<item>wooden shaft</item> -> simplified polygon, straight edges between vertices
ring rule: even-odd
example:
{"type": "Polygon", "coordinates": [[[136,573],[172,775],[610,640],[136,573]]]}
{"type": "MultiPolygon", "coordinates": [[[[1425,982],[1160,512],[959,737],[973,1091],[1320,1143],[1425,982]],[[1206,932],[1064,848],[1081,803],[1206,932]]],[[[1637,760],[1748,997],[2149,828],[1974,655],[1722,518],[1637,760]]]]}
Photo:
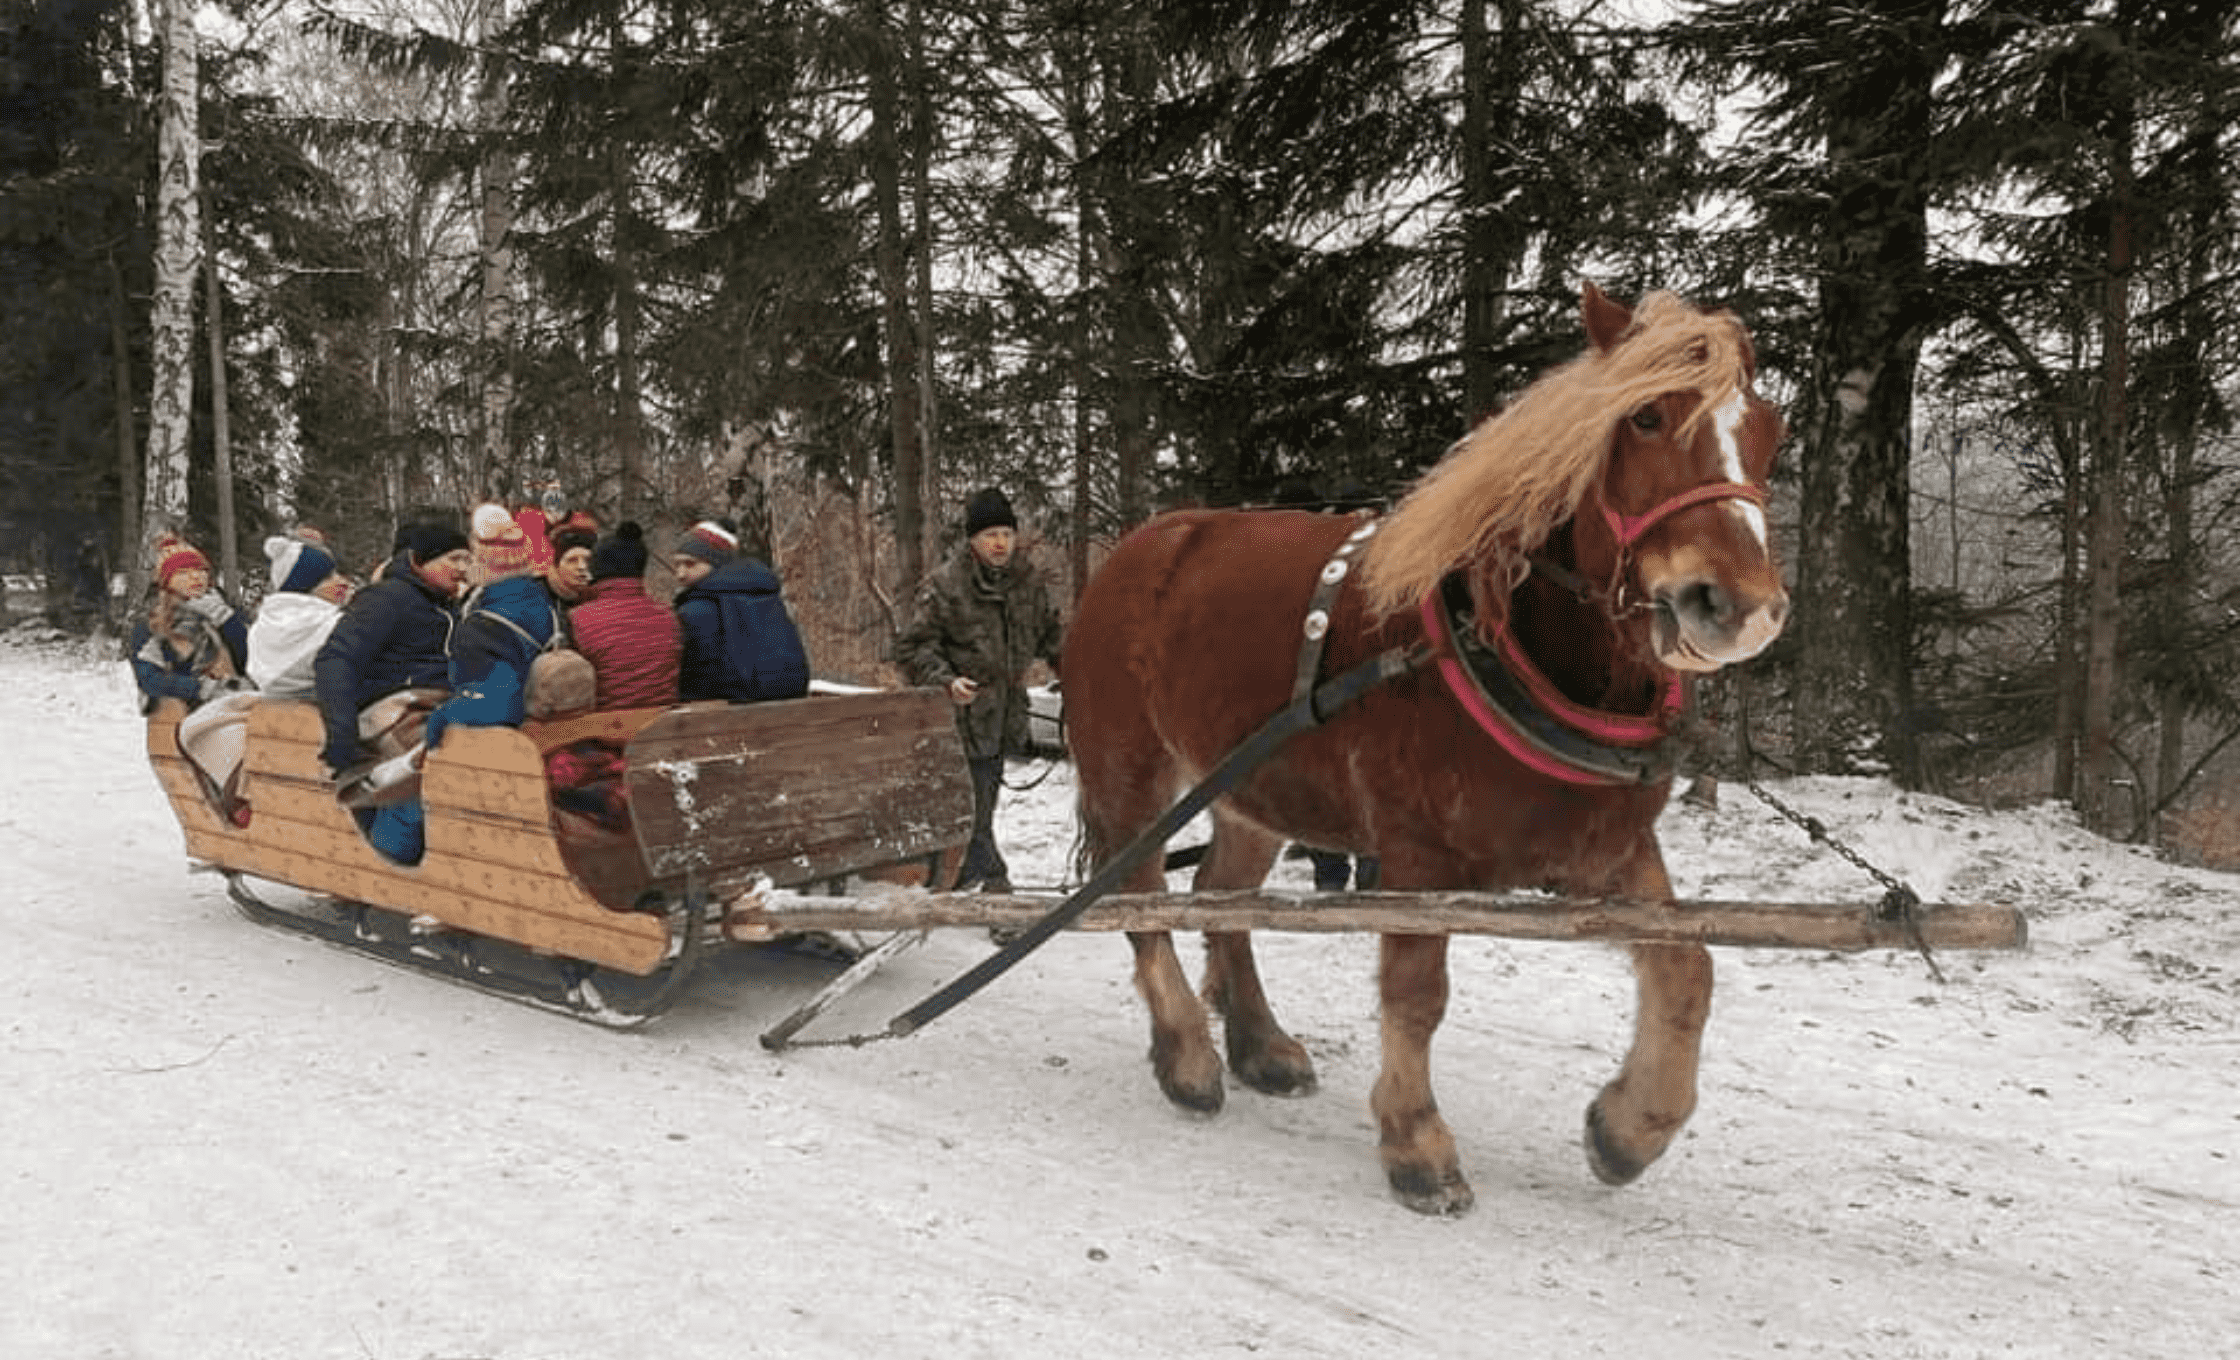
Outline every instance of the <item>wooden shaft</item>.
{"type": "MultiPolygon", "coordinates": [[[[1283,894],[1252,890],[1112,895],[1089,908],[1071,927],[1090,931],[1253,930],[1411,934],[1489,934],[1521,939],[1681,943],[1839,951],[1912,948],[1917,941],[1905,923],[1880,919],[1874,905],[1715,901],[1666,904],[1477,892],[1283,894]]],[[[734,906],[726,924],[729,930],[909,930],[945,927],[1023,927],[1041,918],[1059,901],[1058,897],[911,891],[846,898],[751,895],[734,906]]],[[[2027,924],[2019,909],[2002,905],[1960,904],[1923,907],[1919,919],[1920,942],[1937,949],[2014,949],[2027,943],[2027,924]]]]}

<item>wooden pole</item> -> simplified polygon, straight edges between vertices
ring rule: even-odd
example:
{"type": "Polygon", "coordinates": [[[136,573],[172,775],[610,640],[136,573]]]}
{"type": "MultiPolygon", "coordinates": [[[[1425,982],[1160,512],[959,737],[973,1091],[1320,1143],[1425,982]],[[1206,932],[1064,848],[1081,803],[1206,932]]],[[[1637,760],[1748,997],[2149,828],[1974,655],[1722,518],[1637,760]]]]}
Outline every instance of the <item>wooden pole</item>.
{"type": "MultiPolygon", "coordinates": [[[[1247,930],[1413,934],[1489,934],[1521,939],[1675,943],[1856,952],[1873,949],[2014,949],[2027,943],[2027,924],[2019,909],[2001,905],[1937,905],[1921,909],[1918,941],[1906,922],[1881,919],[1874,905],[1714,901],[1663,904],[1484,892],[1387,892],[1289,895],[1259,891],[1212,891],[1199,893],[1111,894],[1089,909],[1071,928],[1090,931],[1247,930]]],[[[853,898],[815,898],[778,894],[750,895],[731,906],[724,929],[736,937],[755,937],[766,931],[880,931],[962,926],[1024,927],[1041,918],[1060,901],[1054,896],[931,893],[912,889],[853,898]]]]}

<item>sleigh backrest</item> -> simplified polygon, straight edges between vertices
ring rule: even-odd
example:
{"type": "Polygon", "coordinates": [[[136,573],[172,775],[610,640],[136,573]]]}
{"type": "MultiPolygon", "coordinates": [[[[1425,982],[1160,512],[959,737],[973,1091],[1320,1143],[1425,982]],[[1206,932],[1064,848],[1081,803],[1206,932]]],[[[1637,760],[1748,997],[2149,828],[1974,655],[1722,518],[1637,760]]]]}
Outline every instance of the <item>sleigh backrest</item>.
{"type": "Polygon", "coordinates": [[[783,888],[932,855],[969,839],[972,813],[970,777],[949,698],[937,688],[808,697],[748,705],[698,704],[672,709],[638,731],[628,745],[631,809],[647,872],[657,884],[697,881],[706,890],[719,892],[764,877],[783,888]]]}

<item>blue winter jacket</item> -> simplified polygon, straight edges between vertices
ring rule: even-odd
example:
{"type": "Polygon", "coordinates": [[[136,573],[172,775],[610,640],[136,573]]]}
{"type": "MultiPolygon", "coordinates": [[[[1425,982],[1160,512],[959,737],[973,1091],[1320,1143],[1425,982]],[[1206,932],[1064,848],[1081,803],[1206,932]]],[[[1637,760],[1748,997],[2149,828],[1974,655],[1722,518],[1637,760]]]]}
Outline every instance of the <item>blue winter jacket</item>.
{"type": "Polygon", "coordinates": [[[754,558],[737,558],[677,595],[676,604],[683,640],[679,693],[684,701],[718,699],[741,703],[798,697],[808,691],[809,667],[801,637],[784,603],[778,578],[768,566],[754,558]]]}
{"type": "Polygon", "coordinates": [[[518,726],[527,719],[527,680],[530,664],[555,634],[560,618],[541,580],[526,576],[494,582],[467,600],[452,639],[449,674],[452,695],[429,716],[424,742],[431,751],[437,747],[446,726],[518,726]],[[534,646],[513,629],[482,614],[492,614],[512,623],[534,640],[534,646]]]}
{"type": "Polygon", "coordinates": [[[414,570],[408,553],[401,552],[391,561],[384,579],[353,598],[314,659],[315,686],[327,737],[322,757],[332,769],[345,769],[358,760],[357,722],[360,709],[377,699],[408,687],[445,687],[449,670],[448,642],[457,617],[449,600],[414,570]]]}

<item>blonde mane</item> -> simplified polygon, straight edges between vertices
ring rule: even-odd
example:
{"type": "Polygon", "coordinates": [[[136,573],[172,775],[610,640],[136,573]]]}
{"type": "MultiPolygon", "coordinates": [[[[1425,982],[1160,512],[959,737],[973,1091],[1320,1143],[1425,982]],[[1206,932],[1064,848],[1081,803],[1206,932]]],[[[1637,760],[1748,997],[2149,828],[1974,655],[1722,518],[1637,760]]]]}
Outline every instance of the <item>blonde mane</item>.
{"type": "Polygon", "coordinates": [[[1740,322],[1729,312],[1703,312],[1668,291],[1644,296],[1628,329],[1608,351],[1591,350],[1538,380],[1507,408],[1478,425],[1421,478],[1386,520],[1364,554],[1363,577],[1371,610],[1378,617],[1415,605],[1455,566],[1487,557],[1512,579],[1522,573],[1526,557],[1575,512],[1602,474],[1616,421],[1652,398],[1692,390],[1703,397],[1682,438],[1710,411],[1747,386],[1749,345],[1740,322]]]}

